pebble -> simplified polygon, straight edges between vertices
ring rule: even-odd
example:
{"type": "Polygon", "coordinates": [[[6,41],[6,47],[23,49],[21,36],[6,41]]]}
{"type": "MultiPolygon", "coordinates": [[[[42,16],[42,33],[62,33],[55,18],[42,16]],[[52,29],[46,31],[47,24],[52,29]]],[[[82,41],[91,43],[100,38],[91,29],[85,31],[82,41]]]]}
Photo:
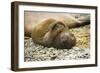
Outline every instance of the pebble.
{"type": "Polygon", "coordinates": [[[56,60],[71,60],[75,59],[73,60],[77,59],[75,60],[82,59],[89,59],[90,57],[90,49],[87,48],[85,49],[86,48],[82,49],[81,47],[81,49],[77,47],[72,47],[74,48],[67,50],[69,49],[62,49],[52,48],[54,47],[49,48],[36,44],[32,41],[32,38],[28,39],[27,42],[26,40],[24,44],[25,48],[25,53],[24,57],[25,55],[24,59],[26,62],[33,61],[41,61],[56,60]],[[30,42],[30,45],[27,44],[30,42]]]}

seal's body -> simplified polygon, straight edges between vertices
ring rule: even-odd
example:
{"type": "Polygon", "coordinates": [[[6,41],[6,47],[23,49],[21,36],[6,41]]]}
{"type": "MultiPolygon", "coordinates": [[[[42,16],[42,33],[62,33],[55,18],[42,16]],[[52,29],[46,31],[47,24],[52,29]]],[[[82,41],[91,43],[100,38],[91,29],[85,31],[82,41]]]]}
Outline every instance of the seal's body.
{"type": "Polygon", "coordinates": [[[48,47],[62,48],[65,49],[65,48],[68,49],[73,48],[71,47],[75,46],[76,40],[73,34],[68,31],[68,27],[63,23],[55,20],[53,19],[48,19],[44,21],[38,24],[39,25],[35,27],[32,31],[32,35],[31,36],[34,42],[41,45],[48,47]]]}

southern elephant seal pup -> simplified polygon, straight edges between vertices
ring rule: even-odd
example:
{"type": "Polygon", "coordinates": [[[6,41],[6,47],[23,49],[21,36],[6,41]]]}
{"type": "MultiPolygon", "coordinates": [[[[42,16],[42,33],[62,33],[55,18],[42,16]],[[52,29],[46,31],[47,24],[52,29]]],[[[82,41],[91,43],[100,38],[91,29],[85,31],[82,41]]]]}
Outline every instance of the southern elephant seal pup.
{"type": "Polygon", "coordinates": [[[58,48],[69,49],[73,47],[74,45],[75,47],[76,41],[76,40],[73,34],[68,31],[68,27],[63,23],[59,21],[57,21],[53,19],[48,19],[46,20],[45,20],[39,23],[37,27],[36,25],[34,29],[33,27],[31,38],[32,36],[33,41],[38,44],[48,47],[53,47],[58,48]]]}

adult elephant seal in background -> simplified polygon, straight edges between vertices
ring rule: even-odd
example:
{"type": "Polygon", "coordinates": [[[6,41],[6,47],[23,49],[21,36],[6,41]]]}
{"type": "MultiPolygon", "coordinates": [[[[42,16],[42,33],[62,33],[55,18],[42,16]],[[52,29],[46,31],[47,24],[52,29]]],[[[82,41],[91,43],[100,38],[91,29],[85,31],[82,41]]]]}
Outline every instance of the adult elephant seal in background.
{"type": "MultiPolygon", "coordinates": [[[[65,24],[65,26],[69,28],[73,28],[85,25],[90,23],[90,15],[88,14],[89,15],[83,14],[84,15],[80,14],[83,16],[81,16],[78,14],[73,14],[75,15],[63,13],[52,13],[42,12],[44,13],[40,12],[27,12],[26,10],[25,15],[25,22],[24,26],[25,36],[27,37],[31,37],[31,33],[33,28],[36,26],[36,27],[40,27],[42,25],[37,25],[40,23],[44,20],[48,19],[52,18],[50,19],[56,19],[54,20],[59,21],[65,24]]],[[[47,28],[45,25],[43,26],[47,28]]]]}
{"type": "Polygon", "coordinates": [[[48,47],[52,47],[65,49],[69,49],[73,47],[74,45],[75,47],[76,41],[76,40],[73,34],[68,31],[68,26],[67,26],[62,22],[61,21],[57,21],[54,19],[47,19],[41,22],[36,26],[33,28],[31,36],[33,41],[38,44],[48,47]]]}

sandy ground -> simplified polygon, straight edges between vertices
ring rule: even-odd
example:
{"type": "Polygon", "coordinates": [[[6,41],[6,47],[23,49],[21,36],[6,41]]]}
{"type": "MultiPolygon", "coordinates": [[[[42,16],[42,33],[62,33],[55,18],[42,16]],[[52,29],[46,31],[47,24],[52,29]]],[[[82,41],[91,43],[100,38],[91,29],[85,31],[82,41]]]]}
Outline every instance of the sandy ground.
{"type": "Polygon", "coordinates": [[[90,58],[90,25],[86,25],[81,27],[70,29],[70,31],[75,35],[76,39],[76,43],[77,42],[75,47],[72,47],[74,48],[67,50],[69,49],[62,49],[52,48],[54,47],[49,48],[36,44],[32,41],[32,38],[25,39],[24,42],[24,47],[25,49],[24,54],[25,52],[24,57],[24,61],[27,62],[36,61],[40,61],[55,60],[74,60],[72,59],[76,60],[81,59],[86,59],[90,58]]]}

